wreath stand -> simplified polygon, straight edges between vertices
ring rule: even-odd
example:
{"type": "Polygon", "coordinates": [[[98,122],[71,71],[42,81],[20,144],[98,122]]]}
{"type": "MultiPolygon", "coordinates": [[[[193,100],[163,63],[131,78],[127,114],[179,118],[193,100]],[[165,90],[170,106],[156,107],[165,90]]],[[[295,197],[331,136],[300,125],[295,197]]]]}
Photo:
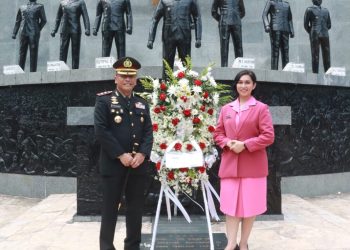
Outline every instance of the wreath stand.
{"type": "MultiPolygon", "coordinates": [[[[187,212],[178,199],[176,195],[167,184],[162,184],[158,201],[155,219],[152,234],[151,250],[154,250],[160,213],[163,194],[165,195],[166,203],[167,207],[168,219],[171,220],[170,200],[174,202],[175,208],[174,212],[176,215],[176,206],[181,211],[187,221],[191,224],[191,220],[187,212]]],[[[201,187],[203,196],[205,211],[207,222],[209,236],[210,246],[210,250],[214,250],[214,244],[212,230],[210,220],[210,214],[219,222],[219,218],[216,212],[213,199],[211,194],[212,192],[219,201],[219,197],[214,189],[208,181],[201,181],[201,187]],[[208,203],[212,204],[209,207],[208,203]]]]}

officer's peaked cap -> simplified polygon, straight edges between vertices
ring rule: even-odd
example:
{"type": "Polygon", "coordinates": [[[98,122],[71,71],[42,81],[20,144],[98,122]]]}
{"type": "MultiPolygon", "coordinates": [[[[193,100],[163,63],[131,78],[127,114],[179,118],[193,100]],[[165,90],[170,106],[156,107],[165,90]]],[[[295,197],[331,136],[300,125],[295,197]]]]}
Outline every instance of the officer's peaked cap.
{"type": "Polygon", "coordinates": [[[141,64],[135,59],[131,57],[125,57],[118,59],[113,65],[113,67],[116,71],[118,74],[125,75],[135,75],[137,74],[137,70],[141,68],[141,64]]]}

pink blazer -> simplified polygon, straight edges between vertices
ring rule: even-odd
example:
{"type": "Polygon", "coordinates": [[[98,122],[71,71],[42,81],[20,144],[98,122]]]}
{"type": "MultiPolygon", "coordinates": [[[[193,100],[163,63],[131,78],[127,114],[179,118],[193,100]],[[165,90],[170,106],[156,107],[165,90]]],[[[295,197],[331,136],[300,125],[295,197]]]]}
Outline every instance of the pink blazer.
{"type": "Polygon", "coordinates": [[[219,178],[244,177],[264,177],[268,175],[268,162],[266,150],[266,147],[272,144],[274,140],[274,130],[271,115],[267,105],[252,98],[249,109],[241,112],[240,120],[238,126],[236,126],[236,116],[237,112],[234,110],[235,102],[229,103],[222,107],[215,132],[214,133],[214,139],[217,145],[223,149],[219,173],[219,178]],[[227,148],[226,144],[231,139],[236,139],[244,142],[247,149],[243,150],[241,153],[237,154],[227,148]]]}

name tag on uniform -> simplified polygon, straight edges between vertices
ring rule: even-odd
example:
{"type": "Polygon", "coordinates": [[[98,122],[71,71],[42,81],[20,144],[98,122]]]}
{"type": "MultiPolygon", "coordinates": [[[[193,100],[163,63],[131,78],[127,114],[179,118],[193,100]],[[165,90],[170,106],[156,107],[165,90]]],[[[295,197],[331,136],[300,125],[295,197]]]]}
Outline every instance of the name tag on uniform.
{"type": "Polygon", "coordinates": [[[135,107],[141,109],[145,109],[145,105],[140,102],[136,102],[138,103],[135,103],[135,107]]]}

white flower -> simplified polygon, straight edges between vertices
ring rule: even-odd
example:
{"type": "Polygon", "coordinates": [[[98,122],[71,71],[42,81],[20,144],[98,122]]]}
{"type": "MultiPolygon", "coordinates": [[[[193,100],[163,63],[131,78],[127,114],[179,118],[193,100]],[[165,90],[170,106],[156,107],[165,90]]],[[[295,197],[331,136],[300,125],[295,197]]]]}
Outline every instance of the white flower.
{"type": "Polygon", "coordinates": [[[197,94],[202,92],[202,88],[199,86],[193,86],[193,92],[197,94]]]}
{"type": "Polygon", "coordinates": [[[199,113],[197,109],[192,109],[192,114],[196,116],[197,114],[198,116],[198,112],[199,113]]]}
{"type": "Polygon", "coordinates": [[[155,79],[154,81],[153,79],[153,87],[154,89],[158,89],[160,86],[160,84],[159,79],[155,79]]]}
{"type": "Polygon", "coordinates": [[[177,91],[177,87],[174,85],[170,85],[167,91],[168,94],[171,95],[175,95],[177,91]]]}
{"type": "Polygon", "coordinates": [[[195,78],[199,76],[199,74],[195,71],[190,70],[189,72],[188,70],[188,75],[189,75],[195,78]]]}
{"type": "Polygon", "coordinates": [[[213,101],[216,106],[219,102],[219,94],[218,93],[214,93],[213,97],[213,101]]]}
{"type": "Polygon", "coordinates": [[[185,78],[181,78],[183,79],[180,79],[178,83],[179,83],[180,87],[183,88],[187,87],[189,83],[189,80],[185,78]]]}
{"type": "Polygon", "coordinates": [[[186,69],[183,65],[182,61],[180,60],[175,60],[174,65],[179,69],[177,73],[181,71],[185,71],[186,69]]]}
{"type": "Polygon", "coordinates": [[[217,85],[216,81],[215,80],[212,76],[209,77],[209,81],[211,85],[211,86],[216,87],[217,85]]]}

